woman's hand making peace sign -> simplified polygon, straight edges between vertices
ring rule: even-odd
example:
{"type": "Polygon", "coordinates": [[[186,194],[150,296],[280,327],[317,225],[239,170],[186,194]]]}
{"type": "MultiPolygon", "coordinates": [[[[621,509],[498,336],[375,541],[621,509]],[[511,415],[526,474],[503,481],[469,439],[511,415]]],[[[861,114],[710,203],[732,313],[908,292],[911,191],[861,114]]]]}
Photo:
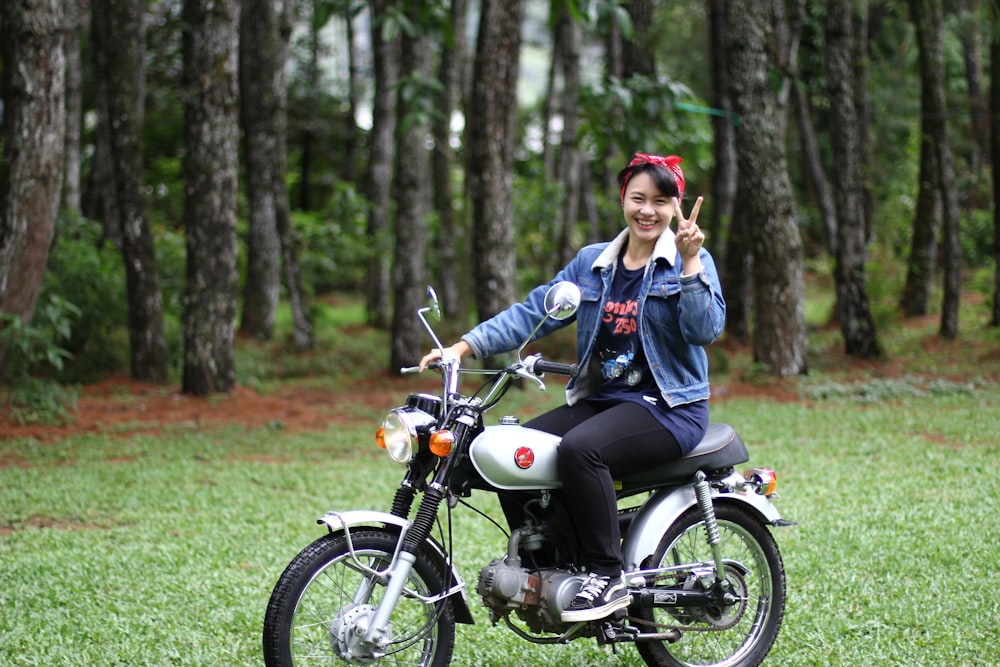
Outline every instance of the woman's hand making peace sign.
{"type": "Polygon", "coordinates": [[[699,196],[695,202],[689,218],[685,218],[683,212],[679,198],[674,198],[674,208],[675,216],[678,222],[678,230],[675,235],[676,243],[683,262],[683,275],[692,275],[698,273],[702,270],[702,264],[699,256],[699,252],[703,245],[705,237],[697,223],[698,215],[704,198],[699,196]]]}

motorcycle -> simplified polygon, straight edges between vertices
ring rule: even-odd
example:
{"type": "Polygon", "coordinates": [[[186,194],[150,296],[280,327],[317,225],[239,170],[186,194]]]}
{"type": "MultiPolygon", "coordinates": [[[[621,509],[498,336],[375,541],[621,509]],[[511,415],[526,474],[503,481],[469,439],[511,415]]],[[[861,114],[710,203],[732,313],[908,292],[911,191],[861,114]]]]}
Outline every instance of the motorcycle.
{"type": "MultiPolygon", "coordinates": [[[[555,468],[559,437],[521,426],[516,417],[502,416],[495,425],[485,425],[484,414],[497,405],[517,378],[545,388],[543,374],[575,375],[576,365],[546,361],[538,353],[522,357],[527,340],[508,367],[498,370],[463,369],[458,358],[444,358],[430,366],[442,372],[442,393],[411,393],[403,406],[390,410],[376,433],[377,444],[406,469],[388,512],[369,510],[330,511],[317,521],[328,530],[291,560],[273,588],[263,623],[263,648],[266,667],[324,664],[446,666],[451,662],[458,624],[473,624],[468,587],[453,559],[451,511],[460,504],[480,512],[464,500],[474,491],[526,495],[523,524],[511,528],[504,552],[480,569],[475,592],[494,626],[502,623],[522,639],[539,644],[558,644],[589,637],[604,645],[633,644],[648,666],[746,667],[760,665],[772,647],[783,619],[786,587],[782,557],[769,527],[788,525],[775,508],[776,474],[765,467],[737,473],[734,467],[749,460],[745,444],[732,426],[714,422],[694,451],[675,463],[617,480],[624,572],[631,605],[602,620],[567,623],[560,617],[586,578],[576,559],[579,550],[555,468]],[[478,390],[468,396],[460,393],[460,376],[474,373],[486,376],[478,390]]],[[[573,317],[581,299],[579,289],[571,283],[557,283],[546,294],[543,320],[573,317]]],[[[444,349],[428,317],[441,318],[437,297],[428,287],[428,303],[416,313],[437,348],[444,349]]]]}

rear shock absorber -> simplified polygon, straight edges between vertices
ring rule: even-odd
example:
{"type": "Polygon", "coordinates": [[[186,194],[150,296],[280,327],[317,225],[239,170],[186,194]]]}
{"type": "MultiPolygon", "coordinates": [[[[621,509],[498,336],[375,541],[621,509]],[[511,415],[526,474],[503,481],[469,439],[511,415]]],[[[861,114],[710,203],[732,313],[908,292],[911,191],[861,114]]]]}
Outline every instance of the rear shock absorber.
{"type": "Polygon", "coordinates": [[[719,545],[721,540],[719,533],[717,521],[711,497],[710,485],[704,472],[699,470],[695,475],[695,481],[694,488],[698,506],[702,516],[707,542],[711,549],[716,569],[717,579],[721,580],[725,579],[725,569],[719,545]]]}

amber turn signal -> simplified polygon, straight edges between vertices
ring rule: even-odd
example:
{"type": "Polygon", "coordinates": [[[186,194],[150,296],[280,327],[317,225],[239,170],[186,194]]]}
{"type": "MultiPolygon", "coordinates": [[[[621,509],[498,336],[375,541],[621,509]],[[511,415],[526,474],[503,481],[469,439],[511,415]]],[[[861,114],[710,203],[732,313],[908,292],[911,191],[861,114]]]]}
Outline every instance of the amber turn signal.
{"type": "Polygon", "coordinates": [[[452,451],[455,440],[455,436],[450,430],[440,430],[431,434],[429,442],[430,451],[435,455],[443,458],[449,455],[452,451]]]}
{"type": "Polygon", "coordinates": [[[386,445],[384,437],[384,431],[382,427],[380,427],[376,430],[375,437],[376,443],[380,448],[385,449],[386,445]]]}

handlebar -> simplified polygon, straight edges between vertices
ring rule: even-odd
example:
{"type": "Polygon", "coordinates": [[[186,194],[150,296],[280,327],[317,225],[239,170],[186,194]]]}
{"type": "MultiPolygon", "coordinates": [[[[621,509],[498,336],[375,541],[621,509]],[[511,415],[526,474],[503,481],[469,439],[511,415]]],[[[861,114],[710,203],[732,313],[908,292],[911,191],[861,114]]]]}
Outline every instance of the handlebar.
{"type": "Polygon", "coordinates": [[[529,369],[531,372],[536,374],[549,373],[567,376],[576,378],[578,371],[578,365],[547,361],[543,359],[530,357],[526,362],[533,360],[530,364],[529,369]]]}

